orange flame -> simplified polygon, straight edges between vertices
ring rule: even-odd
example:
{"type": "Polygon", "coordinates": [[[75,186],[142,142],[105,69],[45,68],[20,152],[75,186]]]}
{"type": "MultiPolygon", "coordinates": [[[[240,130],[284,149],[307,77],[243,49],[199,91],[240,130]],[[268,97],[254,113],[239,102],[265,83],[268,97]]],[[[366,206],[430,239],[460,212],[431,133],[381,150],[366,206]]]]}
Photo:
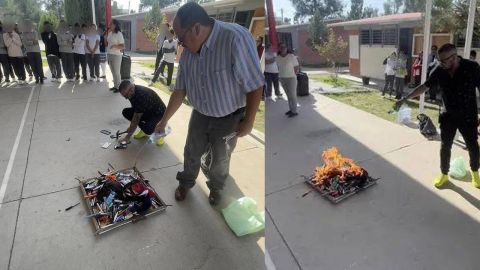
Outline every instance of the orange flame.
{"type": "Polygon", "coordinates": [[[356,176],[360,176],[364,174],[364,170],[359,166],[351,159],[346,158],[341,155],[339,151],[336,147],[332,147],[332,148],[325,150],[322,154],[322,156],[325,164],[321,167],[316,167],[312,181],[315,185],[322,185],[329,179],[337,177],[344,181],[349,177],[356,176]]]}

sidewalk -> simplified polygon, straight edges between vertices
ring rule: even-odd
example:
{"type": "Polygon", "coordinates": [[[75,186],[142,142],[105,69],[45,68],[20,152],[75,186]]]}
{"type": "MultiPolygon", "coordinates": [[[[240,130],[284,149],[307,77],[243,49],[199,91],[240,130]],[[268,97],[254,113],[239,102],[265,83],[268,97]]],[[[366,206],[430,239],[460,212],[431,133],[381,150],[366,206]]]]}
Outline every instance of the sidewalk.
{"type": "MultiPolygon", "coordinates": [[[[127,150],[102,149],[99,144],[112,140],[98,131],[105,129],[115,132],[127,128],[129,123],[121,117],[121,110],[131,104],[119,95],[108,91],[107,83],[73,83],[54,84],[49,81],[43,86],[28,85],[24,87],[0,88],[0,108],[2,131],[0,145],[5,151],[0,152],[0,170],[3,176],[11,159],[11,154],[29,96],[33,93],[13,164],[3,202],[0,206],[0,269],[12,270],[37,269],[237,269],[264,269],[264,233],[237,238],[225,223],[221,211],[230,201],[245,196],[251,197],[257,201],[259,210],[264,208],[264,146],[250,137],[240,139],[233,155],[230,169],[231,177],[227,182],[222,204],[212,209],[208,202],[208,190],[205,184],[205,178],[201,173],[197,185],[192,190],[185,202],[176,203],[173,193],[178,183],[175,179],[176,172],[182,169],[183,151],[191,108],[183,105],[170,122],[173,130],[162,147],[145,147],[137,162],[137,166],[167,204],[173,204],[165,212],[96,237],[90,220],[84,218],[86,212],[83,202],[66,213],[65,208],[80,201],[80,194],[75,177],[88,178],[96,175],[98,170],[106,170],[109,162],[117,169],[131,167],[144,141],[133,140],[127,150]]],[[[168,95],[159,92],[161,98],[168,103],[168,95]]],[[[146,83],[136,78],[137,85],[146,83]]]]}
{"type": "MultiPolygon", "coordinates": [[[[454,180],[446,187],[440,190],[433,187],[432,180],[439,172],[439,142],[426,140],[417,130],[386,121],[315,93],[309,96],[299,98],[299,117],[287,118],[284,114],[288,107],[286,100],[281,99],[267,103],[267,128],[266,170],[267,250],[278,270],[307,269],[349,270],[454,269],[478,269],[478,243],[480,239],[480,190],[473,188],[468,180],[462,181],[454,180]],[[333,146],[338,147],[342,154],[357,161],[375,178],[381,178],[377,185],[336,205],[332,204],[314,191],[303,198],[302,195],[311,189],[304,183],[303,175],[311,175],[316,167],[322,165],[321,151],[333,146]]],[[[455,145],[451,157],[463,156],[468,161],[468,153],[455,145]]]]}

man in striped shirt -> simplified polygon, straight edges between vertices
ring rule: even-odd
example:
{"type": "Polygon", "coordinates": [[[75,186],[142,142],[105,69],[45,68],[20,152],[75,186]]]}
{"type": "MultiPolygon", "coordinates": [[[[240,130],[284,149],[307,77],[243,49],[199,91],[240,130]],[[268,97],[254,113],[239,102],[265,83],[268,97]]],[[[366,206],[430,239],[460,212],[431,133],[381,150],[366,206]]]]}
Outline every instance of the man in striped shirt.
{"type": "Polygon", "coordinates": [[[210,190],[209,201],[214,206],[220,199],[220,192],[229,173],[230,156],[237,142],[237,137],[245,136],[251,132],[262,94],[264,79],[260,66],[254,39],[247,29],[237,24],[221,22],[210,18],[201,6],[193,2],[189,2],[179,9],[173,23],[174,30],[177,35],[179,44],[185,48],[181,57],[176,82],[175,90],[172,94],[164,116],[155,129],[161,133],[165,128],[169,120],[182,104],[183,100],[186,96],[193,107],[184,153],[184,170],[176,175],[179,185],[175,192],[176,200],[181,201],[185,199],[189,189],[193,187],[201,167],[208,179],[207,184],[210,190]],[[235,132],[236,136],[230,139],[229,135],[235,132]]]}

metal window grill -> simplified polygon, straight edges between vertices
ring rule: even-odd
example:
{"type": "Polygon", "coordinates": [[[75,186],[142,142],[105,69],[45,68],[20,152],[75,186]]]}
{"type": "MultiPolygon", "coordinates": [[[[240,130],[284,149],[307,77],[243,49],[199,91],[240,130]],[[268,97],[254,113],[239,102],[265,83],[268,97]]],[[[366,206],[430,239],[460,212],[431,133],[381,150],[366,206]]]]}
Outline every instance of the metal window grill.
{"type": "Polygon", "coordinates": [[[217,14],[217,20],[227,22],[232,22],[233,14],[234,13],[229,12],[227,13],[223,13],[217,14]]]}
{"type": "Polygon", "coordinates": [[[383,38],[383,45],[396,45],[397,43],[397,29],[384,29],[383,38]]]}
{"type": "Polygon", "coordinates": [[[370,30],[362,30],[361,33],[361,38],[360,36],[361,44],[363,45],[367,44],[368,46],[370,43],[370,30]]]}
{"type": "Polygon", "coordinates": [[[372,30],[372,44],[382,44],[382,30],[372,30]]]}

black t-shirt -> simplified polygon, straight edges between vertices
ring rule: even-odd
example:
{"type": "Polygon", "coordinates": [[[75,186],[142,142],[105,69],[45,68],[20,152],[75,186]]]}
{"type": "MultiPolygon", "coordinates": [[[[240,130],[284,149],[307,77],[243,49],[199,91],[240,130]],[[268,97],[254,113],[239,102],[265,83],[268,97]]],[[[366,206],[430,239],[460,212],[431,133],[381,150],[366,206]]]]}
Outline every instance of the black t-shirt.
{"type": "Polygon", "coordinates": [[[135,85],[135,93],[130,100],[133,109],[135,113],[143,113],[142,118],[149,118],[159,116],[163,116],[166,108],[165,104],[163,102],[157,94],[152,90],[146,87],[138,85],[135,85]]]}
{"type": "Polygon", "coordinates": [[[42,41],[44,42],[45,46],[46,55],[54,55],[59,56],[59,45],[58,43],[56,34],[53,32],[42,32],[41,35],[42,41]]]}
{"type": "Polygon", "coordinates": [[[453,77],[445,70],[443,68],[439,67],[432,73],[425,83],[426,86],[430,88],[437,85],[442,93],[442,96],[445,108],[447,114],[453,116],[463,119],[477,119],[478,111],[476,101],[476,88],[480,86],[480,66],[475,62],[458,57],[460,58],[459,67],[453,76],[453,77]]]}

